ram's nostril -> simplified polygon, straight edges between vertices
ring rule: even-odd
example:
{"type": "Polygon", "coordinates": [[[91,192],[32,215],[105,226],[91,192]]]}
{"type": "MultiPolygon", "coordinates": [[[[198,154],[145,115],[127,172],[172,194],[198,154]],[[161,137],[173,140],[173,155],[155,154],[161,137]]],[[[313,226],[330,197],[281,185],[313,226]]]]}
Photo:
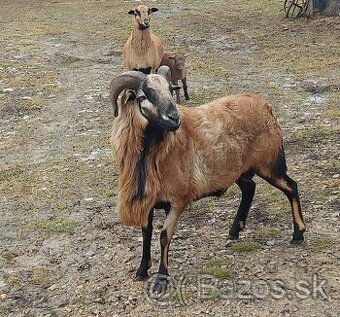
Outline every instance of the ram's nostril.
{"type": "Polygon", "coordinates": [[[178,112],[174,111],[173,111],[169,113],[168,116],[169,119],[175,122],[178,122],[179,118],[179,116],[178,112]]]}

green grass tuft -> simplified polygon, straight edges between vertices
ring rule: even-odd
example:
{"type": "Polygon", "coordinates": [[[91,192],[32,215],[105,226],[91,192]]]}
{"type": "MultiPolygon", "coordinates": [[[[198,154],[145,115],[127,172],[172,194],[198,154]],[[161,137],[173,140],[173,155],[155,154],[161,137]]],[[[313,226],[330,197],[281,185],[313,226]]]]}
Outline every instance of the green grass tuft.
{"type": "Polygon", "coordinates": [[[264,239],[276,236],[280,233],[279,232],[277,229],[269,227],[264,227],[260,229],[259,229],[256,234],[259,238],[264,239]]]}
{"type": "Polygon", "coordinates": [[[51,218],[53,219],[44,219],[28,222],[24,220],[19,221],[18,224],[23,227],[25,227],[31,229],[35,229],[44,231],[50,234],[59,233],[71,233],[74,231],[75,225],[76,225],[74,221],[55,218],[51,218]]]}
{"type": "Polygon", "coordinates": [[[230,247],[232,250],[233,251],[239,253],[243,253],[255,251],[261,248],[259,243],[253,242],[243,241],[245,242],[238,242],[234,244],[231,244],[230,247]]]}
{"type": "Polygon", "coordinates": [[[33,98],[26,103],[24,107],[28,110],[39,110],[41,109],[43,104],[45,100],[40,96],[34,96],[33,98]]]}
{"type": "Polygon", "coordinates": [[[74,226],[75,228],[75,223],[69,220],[57,219],[51,219],[49,220],[42,220],[38,221],[35,225],[37,229],[40,229],[45,231],[49,233],[66,233],[73,232],[74,226]]]}
{"type": "Polygon", "coordinates": [[[43,284],[47,281],[50,276],[50,271],[43,267],[37,267],[33,272],[30,282],[34,285],[39,285],[43,284]]]}
{"type": "Polygon", "coordinates": [[[333,244],[334,242],[332,239],[326,236],[322,237],[321,237],[311,240],[309,244],[309,248],[313,251],[316,252],[323,251],[323,249],[327,248],[333,244]]]}
{"type": "Polygon", "coordinates": [[[218,260],[213,260],[207,263],[203,269],[201,270],[201,274],[209,275],[218,278],[226,278],[230,277],[231,273],[230,268],[230,264],[229,260],[225,259],[216,259],[218,260]]]}

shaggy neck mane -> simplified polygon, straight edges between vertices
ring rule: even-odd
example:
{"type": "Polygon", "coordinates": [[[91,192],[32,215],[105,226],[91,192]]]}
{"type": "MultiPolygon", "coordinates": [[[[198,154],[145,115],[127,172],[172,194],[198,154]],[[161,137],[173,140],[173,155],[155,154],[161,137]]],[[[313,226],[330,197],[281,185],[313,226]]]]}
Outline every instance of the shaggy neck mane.
{"type": "Polygon", "coordinates": [[[150,46],[151,32],[149,28],[147,29],[142,30],[135,26],[132,31],[132,42],[135,48],[137,48],[141,51],[145,50],[150,46]]]}
{"type": "Polygon", "coordinates": [[[152,150],[156,148],[164,138],[165,132],[158,128],[148,125],[144,132],[141,143],[141,150],[135,167],[136,187],[136,195],[131,199],[141,200],[145,195],[145,190],[148,173],[153,166],[152,161],[150,165],[149,170],[147,170],[148,160],[153,158],[152,154],[152,150]]]}
{"type": "Polygon", "coordinates": [[[159,166],[171,150],[173,143],[173,137],[172,133],[168,133],[154,126],[150,125],[144,128],[136,116],[132,115],[126,118],[117,118],[118,122],[114,124],[114,136],[117,159],[119,167],[119,186],[118,213],[122,221],[129,225],[142,226],[146,224],[149,210],[155,205],[160,186],[161,176],[159,172],[159,166]]]}

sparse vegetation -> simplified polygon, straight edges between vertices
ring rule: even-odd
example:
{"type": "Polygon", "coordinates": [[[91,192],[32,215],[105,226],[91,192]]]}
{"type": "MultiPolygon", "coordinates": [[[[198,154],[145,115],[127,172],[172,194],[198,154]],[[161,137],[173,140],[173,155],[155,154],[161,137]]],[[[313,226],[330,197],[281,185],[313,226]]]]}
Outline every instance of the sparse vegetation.
{"type": "Polygon", "coordinates": [[[230,249],[235,252],[238,253],[245,253],[259,250],[261,247],[259,243],[250,241],[240,241],[242,242],[237,242],[230,245],[230,249]]]}
{"type": "Polygon", "coordinates": [[[75,226],[75,222],[70,220],[64,219],[53,218],[51,219],[40,219],[35,221],[31,221],[23,220],[19,221],[19,225],[33,230],[35,229],[44,231],[49,234],[64,233],[72,233],[74,230],[75,226]]]}
{"type": "Polygon", "coordinates": [[[213,260],[209,261],[201,271],[201,274],[203,274],[211,276],[218,278],[226,278],[230,277],[231,274],[230,263],[227,259],[216,259],[218,260],[213,260]]]}
{"type": "Polygon", "coordinates": [[[320,237],[313,239],[309,242],[309,248],[314,252],[320,252],[328,248],[332,245],[334,244],[334,242],[330,237],[324,236],[325,237],[320,237]]]}
{"type": "MultiPolygon", "coordinates": [[[[189,306],[183,307],[179,299],[184,293],[174,295],[177,305],[167,304],[163,310],[147,297],[147,283],[132,283],[131,273],[126,270],[138,264],[136,241],[140,238],[140,230],[120,226],[114,211],[117,176],[110,150],[109,138],[112,121],[112,110],[107,96],[110,79],[124,70],[121,51],[131,29],[131,18],[127,13],[137,2],[116,0],[84,1],[16,1],[2,0],[0,14],[0,248],[0,294],[7,294],[7,299],[1,301],[0,315],[15,317],[29,314],[33,316],[164,316],[168,315],[269,316],[295,315],[300,316],[339,316],[338,285],[334,278],[339,272],[339,177],[339,135],[340,127],[339,18],[316,17],[312,19],[288,20],[284,18],[283,1],[167,1],[153,2],[160,10],[153,20],[152,28],[164,41],[166,50],[190,53],[187,62],[190,101],[186,105],[193,106],[223,95],[243,91],[259,92],[268,99],[283,128],[289,171],[299,184],[302,208],[307,220],[306,245],[289,248],[290,229],[281,226],[291,223],[290,207],[285,195],[258,179],[254,202],[242,238],[247,240],[224,247],[231,220],[238,208],[241,191],[234,185],[223,197],[203,200],[192,205],[190,211],[183,214],[175,234],[179,237],[169,251],[179,250],[182,255],[173,254],[169,265],[173,273],[191,277],[196,287],[203,274],[213,276],[207,298],[217,299],[200,301],[196,291],[188,293],[189,306]],[[328,301],[310,299],[303,301],[293,298],[289,302],[266,297],[262,300],[234,300],[220,297],[223,292],[223,281],[231,277],[233,282],[281,279],[288,285],[294,285],[299,277],[311,276],[316,272],[327,281],[328,301]],[[276,245],[269,248],[261,247],[262,241],[275,236],[276,245]],[[78,61],[70,64],[59,56],[65,56],[78,61]],[[207,254],[217,255],[218,260],[207,261],[207,254]],[[223,251],[234,259],[226,260],[223,251]]],[[[154,228],[159,228],[163,214],[157,211],[154,228]]],[[[157,240],[153,239],[152,248],[159,253],[157,240]]],[[[156,271],[157,263],[153,260],[152,270],[156,271]]]]}
{"type": "Polygon", "coordinates": [[[40,110],[42,108],[44,100],[45,99],[40,96],[36,96],[31,99],[25,104],[25,108],[28,110],[40,110]]]}
{"type": "Polygon", "coordinates": [[[260,229],[256,233],[258,237],[262,239],[265,239],[277,236],[279,233],[279,231],[275,228],[268,227],[264,227],[260,229]]]}
{"type": "Polygon", "coordinates": [[[33,272],[31,278],[31,283],[35,284],[36,285],[40,285],[46,283],[50,276],[51,272],[49,272],[46,268],[42,267],[37,267],[33,272]]]}

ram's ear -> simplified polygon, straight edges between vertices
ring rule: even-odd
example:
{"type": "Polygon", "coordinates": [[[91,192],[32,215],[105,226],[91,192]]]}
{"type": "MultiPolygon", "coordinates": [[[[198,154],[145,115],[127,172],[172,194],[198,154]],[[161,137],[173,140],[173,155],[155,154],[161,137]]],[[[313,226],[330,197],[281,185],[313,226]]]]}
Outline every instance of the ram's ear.
{"type": "Polygon", "coordinates": [[[130,15],[135,15],[135,10],[133,10],[135,9],[131,10],[127,13],[130,15]]]}
{"type": "Polygon", "coordinates": [[[159,9],[154,7],[152,8],[150,8],[150,12],[153,13],[159,11],[159,9]]]}
{"type": "Polygon", "coordinates": [[[136,99],[136,94],[134,90],[128,89],[124,92],[124,93],[121,100],[121,104],[124,106],[130,101],[132,101],[136,99]]]}
{"type": "Polygon", "coordinates": [[[175,59],[177,55],[176,54],[172,54],[167,57],[170,59],[175,59]]]}

